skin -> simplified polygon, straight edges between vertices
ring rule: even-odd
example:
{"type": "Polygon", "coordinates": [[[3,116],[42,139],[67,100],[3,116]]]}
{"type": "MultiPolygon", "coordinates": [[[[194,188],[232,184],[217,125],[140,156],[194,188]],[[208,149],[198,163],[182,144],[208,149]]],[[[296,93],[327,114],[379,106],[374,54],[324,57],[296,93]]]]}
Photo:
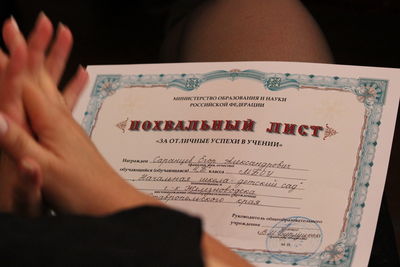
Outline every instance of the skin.
{"type": "MultiPolygon", "coordinates": [[[[46,52],[52,31],[42,14],[33,32],[26,43],[12,21],[6,21],[3,33],[10,55],[0,54],[0,127],[0,145],[7,153],[7,160],[0,163],[0,188],[5,194],[0,193],[0,211],[17,211],[19,195],[23,197],[28,215],[39,213],[37,208],[41,203],[42,196],[59,212],[100,216],[106,215],[123,209],[146,205],[165,205],[154,199],[141,193],[121,179],[105,161],[82,130],[71,117],[70,109],[79,94],[79,86],[72,86],[62,97],[56,87],[64,68],[70,39],[64,28],[59,28],[56,40],[46,57],[46,52]],[[3,177],[2,171],[14,173],[14,176],[3,177]],[[28,128],[27,117],[30,123],[28,128]]],[[[163,46],[163,53],[165,61],[227,61],[260,60],[298,61],[328,63],[333,61],[330,51],[322,34],[311,16],[297,0],[210,0],[204,2],[187,17],[172,28],[163,46]]],[[[249,264],[209,235],[204,234],[202,244],[206,264],[212,266],[248,266],[249,264]]],[[[79,70],[72,83],[84,80],[79,70]]]]}
{"type": "MultiPolygon", "coordinates": [[[[27,45],[20,40],[8,44],[11,55],[7,62],[7,66],[3,69],[5,73],[13,71],[15,75],[4,76],[4,82],[0,82],[0,90],[13,90],[12,97],[3,102],[2,107],[10,106],[20,111],[19,117],[14,115],[5,108],[0,112],[0,146],[17,167],[13,169],[16,174],[15,179],[20,183],[12,184],[11,189],[21,188],[26,189],[28,203],[32,195],[35,206],[42,195],[57,212],[80,215],[104,216],[122,210],[147,205],[166,206],[159,201],[140,192],[123,180],[102,157],[81,127],[72,118],[70,110],[71,102],[64,99],[76,99],[68,94],[76,95],[77,89],[69,89],[67,95],[62,96],[56,86],[52,72],[47,70],[45,57],[42,53],[47,45],[36,43],[30,46],[31,38],[27,45]],[[35,54],[39,49],[41,54],[35,54]],[[27,177],[32,182],[26,182],[27,177]]],[[[203,254],[207,266],[250,266],[248,263],[219,242],[205,233],[202,239],[203,254]]],[[[12,25],[14,38],[21,38],[20,33],[16,31],[15,25],[12,25]]],[[[44,42],[47,38],[37,38],[44,42]]]]}
{"type": "MultiPolygon", "coordinates": [[[[10,18],[5,21],[2,32],[5,43],[11,55],[7,55],[0,48],[0,110],[6,114],[22,127],[29,131],[24,109],[21,98],[22,89],[18,82],[25,71],[34,74],[39,71],[48,70],[48,78],[57,84],[61,77],[72,46],[72,34],[66,26],[59,24],[54,42],[51,46],[48,54],[44,53],[48,48],[53,32],[53,27],[48,18],[42,12],[39,16],[28,41],[22,36],[14,19],[10,18]]],[[[31,172],[19,172],[20,167],[6,154],[0,155],[0,212],[12,212],[28,216],[36,216],[41,214],[43,210],[41,187],[41,181],[31,172]]],[[[86,71],[80,67],[65,89],[63,97],[68,107],[72,108],[88,78],[86,71]]],[[[36,165],[31,161],[27,160],[22,164],[36,165]]]]}
{"type": "MultiPolygon", "coordinates": [[[[23,102],[30,120],[33,133],[37,136],[37,141],[25,130],[4,114],[0,113],[0,124],[6,125],[0,135],[0,146],[16,160],[21,163],[22,170],[31,174],[42,182],[42,192],[55,209],[60,212],[74,214],[82,214],[96,216],[103,216],[122,210],[147,205],[164,206],[164,204],[153,198],[140,192],[125,182],[107,163],[99,153],[80,126],[73,120],[67,107],[59,97],[51,98],[40,89],[39,90],[29,77],[24,83],[23,102]],[[65,134],[65,129],[68,129],[68,134],[65,134]]],[[[207,266],[251,266],[236,254],[207,234],[203,234],[202,243],[203,252],[207,266]]]]}

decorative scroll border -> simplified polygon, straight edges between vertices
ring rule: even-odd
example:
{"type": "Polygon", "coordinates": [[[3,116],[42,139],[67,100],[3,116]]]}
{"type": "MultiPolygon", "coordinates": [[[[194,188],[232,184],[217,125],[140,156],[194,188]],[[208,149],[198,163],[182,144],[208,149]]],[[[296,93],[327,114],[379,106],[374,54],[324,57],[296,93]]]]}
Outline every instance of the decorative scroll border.
{"type": "MultiPolygon", "coordinates": [[[[87,133],[91,135],[103,102],[109,96],[113,94],[120,88],[147,87],[174,87],[186,91],[192,91],[197,89],[203,84],[218,79],[228,79],[232,81],[239,79],[251,79],[262,83],[265,89],[272,91],[278,91],[290,88],[300,89],[305,88],[328,90],[335,90],[353,93],[365,107],[365,124],[361,134],[361,139],[357,164],[355,168],[355,179],[349,202],[347,217],[340,238],[336,243],[329,246],[323,251],[298,262],[294,260],[285,264],[308,266],[335,266],[346,267],[350,266],[355,252],[357,238],[366,197],[376,148],[380,122],[388,84],[387,80],[360,78],[359,79],[334,76],[321,76],[285,73],[267,73],[256,70],[242,70],[234,69],[229,71],[219,70],[201,74],[166,74],[112,75],[97,75],[89,103],[82,124],[87,133]]],[[[239,254],[248,260],[261,263],[281,263],[268,252],[235,250],[239,254]]]]}

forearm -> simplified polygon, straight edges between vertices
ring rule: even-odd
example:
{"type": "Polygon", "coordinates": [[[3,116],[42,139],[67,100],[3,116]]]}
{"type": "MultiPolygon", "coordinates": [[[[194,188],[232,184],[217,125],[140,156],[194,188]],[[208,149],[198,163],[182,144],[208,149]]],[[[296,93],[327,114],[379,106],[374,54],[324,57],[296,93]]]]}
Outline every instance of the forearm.
{"type": "MultiPolygon", "coordinates": [[[[96,205],[97,211],[108,213],[114,210],[114,211],[143,206],[156,206],[167,207],[167,205],[160,201],[152,197],[140,192],[136,189],[126,184],[123,180],[119,189],[111,190],[109,189],[108,193],[113,194],[112,202],[107,203],[110,205],[96,205]]],[[[204,232],[201,245],[203,253],[203,258],[206,266],[228,266],[232,267],[239,266],[251,266],[249,263],[211,236],[204,232]]]]}
{"type": "MultiPolygon", "coordinates": [[[[115,173],[113,177],[109,177],[110,184],[103,184],[89,188],[85,192],[85,199],[80,199],[79,202],[77,213],[82,214],[100,216],[108,215],[114,213],[124,210],[141,207],[142,206],[153,206],[168,207],[166,204],[152,197],[141,192],[126,182],[119,176],[115,173]]],[[[201,245],[203,253],[203,258],[206,266],[251,266],[249,263],[211,236],[204,232],[201,245]]]]}

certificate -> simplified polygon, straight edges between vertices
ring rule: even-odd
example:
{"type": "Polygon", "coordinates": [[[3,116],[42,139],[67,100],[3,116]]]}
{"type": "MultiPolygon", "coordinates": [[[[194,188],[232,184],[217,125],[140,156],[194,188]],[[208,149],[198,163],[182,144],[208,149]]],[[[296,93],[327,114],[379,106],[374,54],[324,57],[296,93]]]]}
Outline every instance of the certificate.
{"type": "Polygon", "coordinates": [[[373,240],[389,159],[400,92],[400,70],[392,69],[316,64],[273,62],[232,62],[225,63],[158,64],[146,65],[89,66],[90,83],[79,102],[74,114],[104,156],[120,175],[138,189],[178,209],[202,217],[206,231],[253,264],[263,266],[367,266],[373,240]]]}

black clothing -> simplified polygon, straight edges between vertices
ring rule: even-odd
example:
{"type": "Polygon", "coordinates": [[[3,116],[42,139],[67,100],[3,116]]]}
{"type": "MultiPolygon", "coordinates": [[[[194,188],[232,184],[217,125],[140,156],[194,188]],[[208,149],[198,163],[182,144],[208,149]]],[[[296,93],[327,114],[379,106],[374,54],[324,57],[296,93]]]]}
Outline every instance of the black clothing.
{"type": "Polygon", "coordinates": [[[393,227],[392,222],[387,206],[385,197],[383,199],[381,205],[379,216],[372,249],[369,263],[368,267],[396,267],[400,266],[398,251],[396,246],[395,233],[393,227]]]}
{"type": "MultiPolygon", "coordinates": [[[[0,214],[0,266],[203,266],[200,243],[202,233],[200,220],[173,210],[156,207],[142,207],[125,211],[105,217],[69,216],[43,217],[34,219],[17,217],[10,214],[0,214]]],[[[383,200],[370,261],[368,266],[375,267],[400,266],[399,264],[391,221],[384,201],[383,200]]]]}
{"type": "Polygon", "coordinates": [[[67,216],[44,217],[33,219],[17,217],[9,214],[0,214],[0,266],[203,266],[200,244],[202,231],[200,220],[173,210],[156,207],[142,207],[103,217],[67,216]]]}

